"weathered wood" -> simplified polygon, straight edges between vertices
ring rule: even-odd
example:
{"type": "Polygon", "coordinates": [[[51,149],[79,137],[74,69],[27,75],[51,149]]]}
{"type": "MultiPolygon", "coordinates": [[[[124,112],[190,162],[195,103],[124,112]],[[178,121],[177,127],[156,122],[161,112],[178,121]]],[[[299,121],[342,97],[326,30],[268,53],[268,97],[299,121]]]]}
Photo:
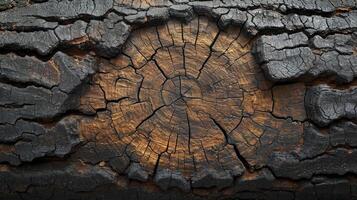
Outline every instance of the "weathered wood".
{"type": "Polygon", "coordinates": [[[357,4],[355,0],[238,0],[170,0],[0,0],[0,199],[305,199],[353,199],[357,198],[356,121],[356,102],[357,42],[357,4]]]}
{"type": "MultiPolygon", "coordinates": [[[[238,28],[230,28],[223,31],[218,29],[217,25],[204,18],[197,18],[188,23],[170,21],[164,25],[142,29],[133,32],[123,50],[125,54],[113,59],[111,63],[103,60],[98,74],[94,76],[95,83],[99,85],[109,103],[107,108],[110,113],[111,125],[121,137],[107,142],[121,141],[127,148],[124,153],[140,164],[129,169],[128,176],[141,181],[147,180],[147,175],[155,177],[155,182],[162,188],[177,187],[187,191],[187,182],[192,180],[192,187],[227,187],[233,183],[233,178],[241,175],[244,171],[263,166],[273,150],[282,149],[288,150],[298,143],[302,130],[302,125],[285,119],[276,119],[273,114],[273,99],[270,82],[266,80],[251,54],[251,38],[238,28]],[[177,182],[164,182],[174,176],[177,182]]],[[[285,96],[281,96],[280,91],[276,90],[276,108],[287,106],[285,96]]],[[[304,106],[300,101],[292,109],[303,110],[304,106]]],[[[297,85],[296,90],[303,90],[300,96],[304,96],[304,85],[297,85]]]]}

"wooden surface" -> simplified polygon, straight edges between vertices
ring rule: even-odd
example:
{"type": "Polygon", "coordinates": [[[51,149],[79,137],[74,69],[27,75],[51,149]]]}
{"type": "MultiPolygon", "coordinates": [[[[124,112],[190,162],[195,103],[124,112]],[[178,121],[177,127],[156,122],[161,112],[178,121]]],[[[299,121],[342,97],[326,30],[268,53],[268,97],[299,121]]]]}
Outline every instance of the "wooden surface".
{"type": "Polygon", "coordinates": [[[0,199],[12,200],[37,199],[104,199],[108,200],[153,199],[287,199],[291,200],[326,199],[357,199],[357,123],[357,90],[356,86],[357,68],[357,4],[355,0],[309,0],[305,1],[283,0],[84,0],[0,0],[0,199]]]}
{"type": "MultiPolygon", "coordinates": [[[[216,24],[203,17],[184,23],[173,20],[164,25],[140,29],[132,33],[123,50],[123,54],[109,61],[103,60],[97,73],[92,80],[102,89],[108,102],[106,120],[110,120],[110,125],[120,137],[113,137],[107,141],[109,146],[113,143],[120,145],[119,151],[126,147],[125,153],[136,160],[149,176],[153,176],[160,170],[170,170],[189,180],[198,176],[205,177],[208,169],[223,173],[229,177],[240,176],[244,171],[263,166],[271,151],[281,148],[289,148],[292,144],[297,143],[302,131],[302,124],[283,119],[275,118],[273,114],[273,100],[271,83],[265,79],[261,70],[254,60],[251,51],[252,38],[238,28],[229,28],[225,31],[219,30],[216,24]],[[290,140],[286,144],[282,143],[286,140],[290,140]]],[[[275,90],[275,110],[280,108],[280,114],[287,105],[284,90],[275,90]]],[[[296,90],[303,90],[296,96],[304,98],[304,85],[298,85],[296,90]]],[[[304,112],[303,104],[296,104],[291,109],[304,112]]],[[[100,122],[92,122],[91,127],[100,122]]],[[[98,116],[97,121],[104,120],[98,116]]],[[[86,133],[91,129],[84,129],[86,133]]],[[[101,134],[106,134],[104,129],[101,134]]],[[[99,107],[99,103],[93,107],[99,107]]]]}

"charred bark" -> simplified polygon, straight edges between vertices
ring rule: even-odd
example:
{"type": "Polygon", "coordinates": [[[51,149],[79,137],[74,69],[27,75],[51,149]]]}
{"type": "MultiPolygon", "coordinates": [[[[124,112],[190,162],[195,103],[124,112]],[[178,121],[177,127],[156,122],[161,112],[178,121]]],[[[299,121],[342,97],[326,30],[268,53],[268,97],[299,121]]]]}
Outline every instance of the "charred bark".
{"type": "Polygon", "coordinates": [[[0,0],[0,199],[353,199],[357,198],[357,142],[356,123],[357,25],[357,2],[353,0],[268,0],[174,1],[162,0],[46,0],[37,1],[0,0]]]}

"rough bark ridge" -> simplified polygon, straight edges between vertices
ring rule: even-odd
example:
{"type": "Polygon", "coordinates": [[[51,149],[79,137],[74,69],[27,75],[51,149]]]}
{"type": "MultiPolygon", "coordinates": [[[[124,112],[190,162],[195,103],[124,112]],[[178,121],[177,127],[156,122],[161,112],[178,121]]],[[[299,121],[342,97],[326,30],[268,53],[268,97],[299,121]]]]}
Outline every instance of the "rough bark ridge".
{"type": "Polygon", "coordinates": [[[357,91],[355,79],[357,71],[357,2],[353,0],[216,0],[209,1],[177,0],[0,0],[0,199],[357,199],[357,91]]]}

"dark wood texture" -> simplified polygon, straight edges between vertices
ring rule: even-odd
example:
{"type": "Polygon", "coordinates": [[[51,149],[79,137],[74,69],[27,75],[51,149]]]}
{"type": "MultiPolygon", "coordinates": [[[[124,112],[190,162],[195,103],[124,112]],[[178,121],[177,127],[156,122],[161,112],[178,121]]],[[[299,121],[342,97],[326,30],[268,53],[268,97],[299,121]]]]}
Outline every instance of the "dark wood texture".
{"type": "Polygon", "coordinates": [[[229,0],[199,1],[171,0],[0,0],[0,199],[247,199],[357,199],[356,81],[357,67],[357,2],[353,0],[229,0]]]}

